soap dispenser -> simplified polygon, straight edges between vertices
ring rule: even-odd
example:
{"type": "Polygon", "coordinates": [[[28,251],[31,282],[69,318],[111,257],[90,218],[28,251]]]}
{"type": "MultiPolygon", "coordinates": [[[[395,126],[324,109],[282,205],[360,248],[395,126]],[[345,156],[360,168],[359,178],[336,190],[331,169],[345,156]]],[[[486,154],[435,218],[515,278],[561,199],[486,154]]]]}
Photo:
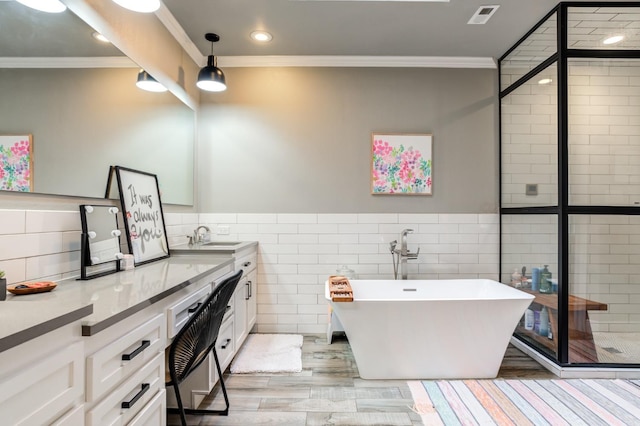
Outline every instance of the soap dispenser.
{"type": "Polygon", "coordinates": [[[548,269],[548,265],[544,265],[544,269],[540,273],[540,281],[539,292],[542,293],[548,294],[552,293],[552,285],[551,280],[552,274],[548,269]]]}

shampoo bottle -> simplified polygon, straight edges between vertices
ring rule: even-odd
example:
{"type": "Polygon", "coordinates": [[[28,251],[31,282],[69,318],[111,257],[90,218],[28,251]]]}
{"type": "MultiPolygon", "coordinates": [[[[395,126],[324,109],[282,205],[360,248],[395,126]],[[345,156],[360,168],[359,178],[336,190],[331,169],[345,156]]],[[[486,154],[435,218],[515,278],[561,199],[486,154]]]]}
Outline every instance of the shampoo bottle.
{"type": "Polygon", "coordinates": [[[551,273],[548,269],[548,265],[545,265],[544,269],[540,272],[540,281],[539,292],[548,294],[552,293],[551,273]]]}
{"type": "Polygon", "coordinates": [[[525,312],[524,317],[524,326],[525,330],[533,330],[534,326],[534,313],[531,309],[527,309],[525,312]]]}
{"type": "Polygon", "coordinates": [[[540,319],[539,334],[543,336],[548,337],[549,331],[549,319],[548,312],[545,306],[543,308],[540,314],[540,319]]]}

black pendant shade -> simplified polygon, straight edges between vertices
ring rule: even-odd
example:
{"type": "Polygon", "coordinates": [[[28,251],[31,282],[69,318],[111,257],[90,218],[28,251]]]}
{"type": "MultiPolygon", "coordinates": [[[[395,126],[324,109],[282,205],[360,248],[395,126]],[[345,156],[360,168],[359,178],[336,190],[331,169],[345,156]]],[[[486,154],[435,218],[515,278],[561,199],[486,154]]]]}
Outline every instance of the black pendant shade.
{"type": "Polygon", "coordinates": [[[211,47],[212,51],[207,60],[207,65],[201,69],[198,75],[198,79],[196,85],[202,90],[214,92],[218,92],[226,90],[226,80],[224,74],[221,69],[218,68],[216,59],[213,53],[213,43],[219,41],[220,37],[216,34],[210,33],[206,33],[205,38],[212,43],[211,47]]]}

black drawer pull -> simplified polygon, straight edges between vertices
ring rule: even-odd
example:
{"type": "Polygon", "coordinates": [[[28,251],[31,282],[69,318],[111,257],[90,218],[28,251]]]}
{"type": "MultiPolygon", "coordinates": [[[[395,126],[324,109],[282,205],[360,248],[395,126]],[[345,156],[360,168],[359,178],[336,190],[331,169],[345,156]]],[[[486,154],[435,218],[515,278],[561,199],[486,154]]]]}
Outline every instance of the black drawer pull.
{"type": "Polygon", "coordinates": [[[226,349],[231,341],[231,339],[226,339],[224,344],[219,347],[224,350],[225,349],[226,349]]]}
{"type": "Polygon", "coordinates": [[[135,403],[150,389],[150,384],[148,383],[143,383],[141,386],[141,390],[129,401],[125,401],[121,403],[121,408],[123,409],[127,409],[132,408],[135,403]]]}
{"type": "Polygon", "coordinates": [[[249,281],[245,284],[247,287],[247,294],[245,298],[245,300],[249,300],[251,296],[251,281],[249,281]]]}
{"type": "Polygon", "coordinates": [[[122,360],[125,361],[129,361],[136,357],[138,355],[148,347],[150,346],[150,341],[148,340],[143,340],[140,346],[132,352],[128,354],[123,354],[122,356],[122,360]]]}
{"type": "Polygon", "coordinates": [[[252,281],[248,281],[249,287],[249,298],[253,297],[252,296],[252,281]]]}
{"type": "Polygon", "coordinates": [[[250,261],[247,262],[246,261],[243,265],[243,267],[247,268],[248,267],[253,263],[250,261]]]}
{"type": "Polygon", "coordinates": [[[197,304],[193,305],[191,305],[193,306],[188,308],[188,313],[190,314],[195,312],[202,306],[202,302],[198,302],[197,304]]]}

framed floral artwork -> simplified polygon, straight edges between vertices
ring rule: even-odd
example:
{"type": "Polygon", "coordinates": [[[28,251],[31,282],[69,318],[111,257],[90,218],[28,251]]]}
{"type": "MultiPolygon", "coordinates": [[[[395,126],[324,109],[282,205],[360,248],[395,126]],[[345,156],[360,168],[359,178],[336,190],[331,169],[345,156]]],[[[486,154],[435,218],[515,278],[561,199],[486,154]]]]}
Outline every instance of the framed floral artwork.
{"type": "Polygon", "coordinates": [[[0,190],[24,192],[33,192],[33,143],[31,135],[27,134],[25,135],[0,135],[0,190]]]}
{"type": "Polygon", "coordinates": [[[371,149],[371,194],[432,195],[433,180],[432,175],[432,134],[393,134],[373,133],[371,149]]]}

